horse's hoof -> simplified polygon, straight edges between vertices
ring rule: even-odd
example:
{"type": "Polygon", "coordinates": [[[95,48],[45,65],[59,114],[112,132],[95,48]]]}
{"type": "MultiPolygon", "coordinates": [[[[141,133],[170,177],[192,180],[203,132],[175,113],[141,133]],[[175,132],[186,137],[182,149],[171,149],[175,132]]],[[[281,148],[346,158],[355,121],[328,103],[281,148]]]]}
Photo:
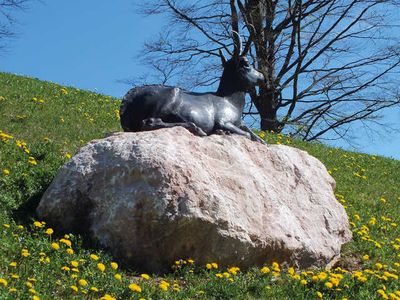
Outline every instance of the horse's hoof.
{"type": "Polygon", "coordinates": [[[218,135],[226,135],[226,132],[221,129],[216,129],[214,133],[218,135]]]}

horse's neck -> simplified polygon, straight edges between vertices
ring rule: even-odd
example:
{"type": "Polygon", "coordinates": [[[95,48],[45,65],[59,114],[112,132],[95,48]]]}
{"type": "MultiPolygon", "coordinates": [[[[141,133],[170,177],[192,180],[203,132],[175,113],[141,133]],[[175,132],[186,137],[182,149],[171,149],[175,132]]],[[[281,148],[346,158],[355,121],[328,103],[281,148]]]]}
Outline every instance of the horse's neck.
{"type": "Polygon", "coordinates": [[[241,111],[242,111],[245,103],[245,93],[240,91],[239,92],[235,92],[230,94],[220,93],[217,92],[216,95],[228,101],[233,105],[239,109],[241,111]]]}
{"type": "Polygon", "coordinates": [[[217,96],[222,97],[226,99],[231,103],[237,107],[239,108],[243,108],[245,100],[245,94],[243,91],[239,91],[236,86],[229,84],[225,82],[221,81],[221,82],[216,93],[217,96]]]}
{"type": "Polygon", "coordinates": [[[237,93],[232,93],[234,94],[224,96],[224,98],[228,100],[231,104],[238,108],[241,112],[242,111],[245,103],[245,93],[243,92],[235,92],[237,93]]]}

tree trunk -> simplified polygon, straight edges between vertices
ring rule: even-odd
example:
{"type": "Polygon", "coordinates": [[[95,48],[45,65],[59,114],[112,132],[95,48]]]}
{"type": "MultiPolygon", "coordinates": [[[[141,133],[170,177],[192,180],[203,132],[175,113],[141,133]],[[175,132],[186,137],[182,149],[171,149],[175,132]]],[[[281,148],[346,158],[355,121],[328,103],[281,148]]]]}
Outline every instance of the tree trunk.
{"type": "Polygon", "coordinates": [[[277,111],[278,95],[276,91],[269,89],[264,88],[260,88],[259,95],[255,95],[255,96],[252,100],[256,107],[260,115],[260,129],[264,131],[273,131],[279,133],[283,128],[283,124],[278,120],[277,115],[277,111]]]}
{"type": "Polygon", "coordinates": [[[256,94],[252,95],[252,100],[256,107],[260,115],[260,130],[279,132],[283,129],[277,118],[278,95],[274,86],[275,80],[275,39],[273,27],[273,22],[275,15],[276,2],[269,0],[266,1],[253,1],[252,6],[248,6],[249,15],[253,23],[257,38],[254,42],[257,58],[257,65],[266,78],[266,86],[260,87],[258,95],[256,94]],[[253,8],[257,6],[257,10],[253,8]]]}

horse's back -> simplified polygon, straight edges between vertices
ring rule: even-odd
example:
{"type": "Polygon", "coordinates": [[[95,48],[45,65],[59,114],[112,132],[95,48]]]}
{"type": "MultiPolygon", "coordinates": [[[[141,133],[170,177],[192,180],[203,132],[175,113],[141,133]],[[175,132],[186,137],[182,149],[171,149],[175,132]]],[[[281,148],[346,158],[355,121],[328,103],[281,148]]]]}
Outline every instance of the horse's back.
{"type": "Polygon", "coordinates": [[[173,98],[176,93],[177,88],[159,85],[148,85],[144,86],[132,88],[123,98],[120,109],[120,119],[122,128],[126,131],[140,131],[142,127],[142,121],[147,118],[153,117],[163,109],[163,106],[167,105],[173,98]]]}
{"type": "Polygon", "coordinates": [[[123,98],[120,110],[120,120],[124,131],[141,131],[143,126],[143,121],[152,118],[161,119],[163,122],[172,124],[187,123],[192,123],[208,134],[214,129],[215,121],[215,107],[214,102],[222,100],[212,93],[198,93],[188,92],[179,88],[175,87],[156,85],[132,88],[123,98]]]}

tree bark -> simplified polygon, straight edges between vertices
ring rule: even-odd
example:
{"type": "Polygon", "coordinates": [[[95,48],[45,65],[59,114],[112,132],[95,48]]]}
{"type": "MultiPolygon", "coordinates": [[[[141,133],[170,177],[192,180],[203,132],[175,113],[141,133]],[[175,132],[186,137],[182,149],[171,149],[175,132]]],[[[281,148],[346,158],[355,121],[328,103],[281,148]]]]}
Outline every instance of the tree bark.
{"type": "Polygon", "coordinates": [[[255,105],[258,112],[260,116],[260,129],[264,131],[272,131],[277,133],[281,132],[283,128],[283,124],[278,120],[277,113],[279,95],[275,89],[260,88],[259,93],[252,96],[252,100],[255,105]]]}

